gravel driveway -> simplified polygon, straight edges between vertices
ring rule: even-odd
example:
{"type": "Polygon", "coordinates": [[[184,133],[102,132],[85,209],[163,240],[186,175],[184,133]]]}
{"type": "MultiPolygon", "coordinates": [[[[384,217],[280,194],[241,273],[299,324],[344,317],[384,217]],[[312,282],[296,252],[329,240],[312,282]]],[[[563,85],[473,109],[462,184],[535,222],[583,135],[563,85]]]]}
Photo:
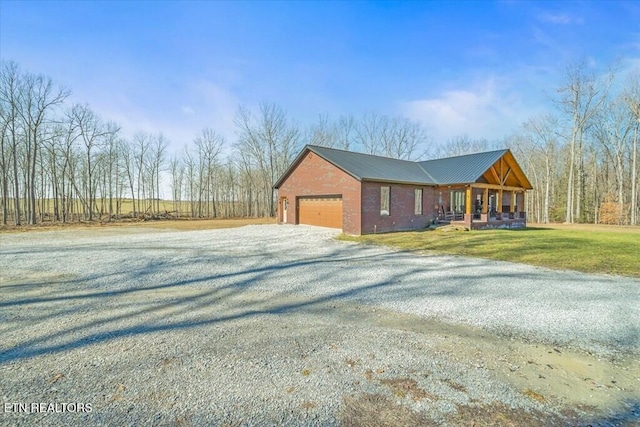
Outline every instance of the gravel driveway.
{"type": "MultiPolygon", "coordinates": [[[[451,256],[425,256],[333,240],[335,230],[312,227],[265,225],[231,229],[176,232],[129,228],[44,232],[0,235],[0,375],[0,394],[5,405],[0,424],[91,425],[243,425],[356,424],[345,411],[361,396],[385,396],[409,411],[404,416],[426,416],[425,420],[454,424],[452,414],[469,405],[499,403],[511,408],[554,414],[553,397],[535,398],[487,367],[492,362],[466,353],[465,335],[473,335],[515,345],[523,353],[525,346],[563,353],[592,354],[594,361],[636,359],[640,351],[640,280],[551,270],[509,263],[451,256]],[[91,412],[77,410],[58,413],[23,411],[12,403],[69,402],[90,404],[91,412]]],[[[640,401],[634,363],[623,395],[633,405],[640,401]]]]}

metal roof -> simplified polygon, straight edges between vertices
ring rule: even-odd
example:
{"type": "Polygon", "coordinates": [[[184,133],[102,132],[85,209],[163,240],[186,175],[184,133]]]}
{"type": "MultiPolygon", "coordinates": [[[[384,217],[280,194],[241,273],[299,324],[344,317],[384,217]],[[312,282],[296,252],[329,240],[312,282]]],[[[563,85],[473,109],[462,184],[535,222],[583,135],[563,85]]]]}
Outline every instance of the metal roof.
{"type": "Polygon", "coordinates": [[[309,144],[308,149],[351,175],[355,178],[361,180],[367,180],[429,184],[433,185],[436,184],[417,162],[402,160],[347,151],[317,146],[310,146],[309,144]]]}
{"type": "Polygon", "coordinates": [[[492,151],[446,158],[425,161],[417,163],[440,185],[444,185],[468,183],[474,183],[495,163],[504,155],[509,151],[504,149],[502,150],[492,151]]]}
{"type": "Polygon", "coordinates": [[[474,183],[495,163],[510,150],[506,149],[418,162],[403,160],[336,149],[311,145],[307,145],[273,187],[279,188],[281,184],[308,151],[313,152],[360,181],[366,180],[431,185],[445,185],[474,183]]]}

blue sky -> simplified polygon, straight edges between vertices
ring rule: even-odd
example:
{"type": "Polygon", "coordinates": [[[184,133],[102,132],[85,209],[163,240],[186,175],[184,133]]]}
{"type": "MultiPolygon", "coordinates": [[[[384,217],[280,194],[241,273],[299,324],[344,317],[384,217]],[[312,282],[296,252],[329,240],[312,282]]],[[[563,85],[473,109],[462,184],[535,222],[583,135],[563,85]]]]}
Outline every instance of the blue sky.
{"type": "Polygon", "coordinates": [[[621,70],[640,68],[640,2],[564,2],[476,1],[462,2],[217,2],[209,1],[175,2],[22,1],[0,0],[0,56],[18,62],[23,69],[44,74],[72,90],[72,102],[87,103],[104,118],[120,123],[126,137],[138,131],[163,132],[176,148],[190,142],[203,127],[212,127],[233,143],[234,134],[233,118],[239,104],[254,108],[262,101],[280,104],[301,127],[315,121],[321,113],[335,119],[342,114],[360,115],[367,112],[405,116],[423,123],[436,142],[465,133],[474,138],[496,139],[506,135],[528,118],[552,106],[550,100],[561,81],[564,66],[585,57],[595,73],[603,71],[618,58],[622,58],[621,70]]]}

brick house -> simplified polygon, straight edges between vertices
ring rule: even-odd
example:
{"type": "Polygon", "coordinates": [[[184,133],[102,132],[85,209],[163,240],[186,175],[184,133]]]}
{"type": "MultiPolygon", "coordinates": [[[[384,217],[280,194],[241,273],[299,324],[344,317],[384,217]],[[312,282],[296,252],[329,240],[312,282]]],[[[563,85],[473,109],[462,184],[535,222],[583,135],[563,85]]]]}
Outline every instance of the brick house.
{"type": "Polygon", "coordinates": [[[422,229],[435,222],[461,223],[469,229],[526,227],[525,196],[531,185],[509,149],[418,162],[388,158],[317,146],[307,145],[274,186],[278,191],[278,223],[317,225],[342,229],[345,233],[356,235],[393,231],[422,229]]]}

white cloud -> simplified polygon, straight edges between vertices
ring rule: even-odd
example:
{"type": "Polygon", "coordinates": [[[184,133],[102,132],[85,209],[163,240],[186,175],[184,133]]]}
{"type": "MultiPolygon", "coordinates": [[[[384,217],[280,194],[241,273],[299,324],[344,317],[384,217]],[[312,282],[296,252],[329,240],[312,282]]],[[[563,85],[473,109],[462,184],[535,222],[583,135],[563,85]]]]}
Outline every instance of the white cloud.
{"type": "Polygon", "coordinates": [[[161,132],[170,140],[169,152],[177,152],[186,144],[190,144],[203,128],[211,128],[224,137],[229,145],[233,143],[235,138],[235,129],[233,121],[239,102],[235,95],[225,88],[212,82],[203,80],[187,84],[183,89],[155,104],[138,97],[134,98],[123,94],[116,94],[104,102],[95,102],[92,106],[103,118],[117,122],[121,127],[123,136],[131,139],[136,132],[141,131],[156,134],[161,132]]]}
{"type": "Polygon", "coordinates": [[[404,103],[401,108],[403,114],[414,120],[422,123],[433,137],[435,142],[442,143],[455,136],[467,134],[472,138],[486,138],[490,140],[504,137],[517,127],[533,113],[533,108],[523,106],[519,96],[498,89],[494,79],[490,79],[472,88],[463,88],[446,91],[436,97],[425,99],[420,99],[404,103]]]}
{"type": "Polygon", "coordinates": [[[582,24],[584,23],[584,19],[579,16],[573,16],[567,13],[553,13],[547,12],[539,15],[539,19],[543,22],[559,25],[582,24]]]}
{"type": "Polygon", "coordinates": [[[183,106],[182,105],[181,110],[184,115],[193,115],[195,114],[195,110],[192,108],[188,106],[183,106]]]}

